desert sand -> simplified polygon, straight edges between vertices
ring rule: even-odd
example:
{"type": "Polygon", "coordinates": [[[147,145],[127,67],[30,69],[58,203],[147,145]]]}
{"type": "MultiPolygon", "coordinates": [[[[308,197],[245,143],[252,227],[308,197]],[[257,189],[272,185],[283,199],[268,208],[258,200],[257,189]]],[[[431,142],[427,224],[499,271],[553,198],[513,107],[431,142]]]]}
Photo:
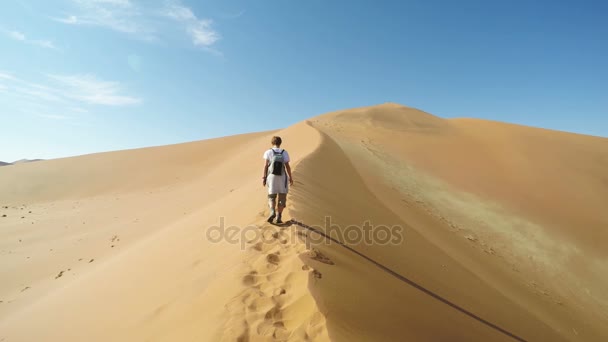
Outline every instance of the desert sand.
{"type": "Polygon", "coordinates": [[[5,166],[0,169],[0,341],[516,341],[608,341],[608,139],[475,119],[443,119],[412,108],[390,103],[324,114],[282,129],[174,145],[104,153],[5,166]],[[281,136],[291,156],[295,183],[289,193],[285,226],[267,224],[266,192],[261,184],[262,154],[274,134],[281,136]],[[381,225],[399,229],[399,240],[368,242],[343,235],[350,227],[363,226],[367,220],[376,233],[381,225]],[[241,227],[233,238],[216,241],[217,225],[241,227]]]}

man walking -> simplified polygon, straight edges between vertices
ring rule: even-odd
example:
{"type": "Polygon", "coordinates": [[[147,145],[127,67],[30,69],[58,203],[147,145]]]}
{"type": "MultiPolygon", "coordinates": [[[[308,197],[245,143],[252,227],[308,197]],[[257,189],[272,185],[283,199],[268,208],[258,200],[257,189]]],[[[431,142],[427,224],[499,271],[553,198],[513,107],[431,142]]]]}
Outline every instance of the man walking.
{"type": "Polygon", "coordinates": [[[273,136],[271,140],[272,148],[266,151],[263,156],[265,161],[264,164],[263,185],[268,187],[268,198],[270,210],[270,215],[266,221],[272,223],[276,216],[278,225],[282,223],[282,213],[286,205],[286,198],[289,186],[294,184],[289,163],[290,159],[288,152],[281,148],[282,140],[279,136],[273,136]],[[278,198],[278,207],[277,204],[277,196],[278,198]]]}

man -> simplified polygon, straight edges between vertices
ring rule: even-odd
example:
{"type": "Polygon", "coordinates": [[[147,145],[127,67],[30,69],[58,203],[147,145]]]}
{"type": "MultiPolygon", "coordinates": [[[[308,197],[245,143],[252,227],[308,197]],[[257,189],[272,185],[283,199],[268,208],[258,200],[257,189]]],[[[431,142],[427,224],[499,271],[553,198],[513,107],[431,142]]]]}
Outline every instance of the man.
{"type": "Polygon", "coordinates": [[[290,159],[289,154],[285,150],[280,148],[283,140],[277,136],[273,136],[271,140],[272,148],[266,151],[263,156],[264,162],[263,186],[268,186],[268,196],[270,211],[270,215],[267,220],[271,224],[276,216],[278,225],[282,223],[282,213],[286,205],[286,198],[289,185],[293,185],[293,180],[289,163],[290,159]],[[277,204],[277,196],[278,198],[278,207],[277,204]]]}

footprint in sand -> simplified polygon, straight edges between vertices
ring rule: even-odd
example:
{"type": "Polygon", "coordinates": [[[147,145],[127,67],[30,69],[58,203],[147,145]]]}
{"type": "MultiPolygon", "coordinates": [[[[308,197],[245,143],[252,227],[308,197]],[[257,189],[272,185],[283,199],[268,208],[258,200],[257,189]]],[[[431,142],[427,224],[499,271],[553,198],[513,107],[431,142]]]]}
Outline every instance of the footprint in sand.
{"type": "Polygon", "coordinates": [[[280,232],[276,232],[271,236],[276,240],[277,240],[282,244],[286,244],[288,241],[289,240],[287,236],[286,236],[280,232]]]}
{"type": "Polygon", "coordinates": [[[265,241],[261,241],[257,243],[251,248],[259,252],[265,252],[273,247],[271,246],[273,245],[263,242],[265,241]]]}
{"type": "Polygon", "coordinates": [[[280,258],[278,254],[279,253],[272,253],[267,255],[267,260],[270,264],[277,265],[280,263],[280,258]]]}
{"type": "Polygon", "coordinates": [[[266,312],[263,321],[259,322],[256,328],[258,335],[263,336],[272,336],[276,339],[284,340],[278,336],[283,337],[283,332],[286,331],[283,323],[282,325],[282,311],[280,305],[276,305],[266,312]],[[280,330],[279,334],[277,334],[277,330],[280,330]]]}
{"type": "Polygon", "coordinates": [[[290,337],[291,334],[290,333],[284,326],[275,326],[275,330],[272,336],[273,336],[274,339],[280,341],[287,341],[290,337]]]}
{"type": "Polygon", "coordinates": [[[308,255],[311,259],[330,265],[335,265],[335,264],[331,259],[320,252],[320,251],[313,249],[308,255]]]}
{"type": "Polygon", "coordinates": [[[275,305],[275,304],[271,298],[263,296],[263,294],[259,294],[253,298],[247,306],[247,309],[251,311],[252,312],[257,312],[267,310],[275,305]]]}
{"type": "Polygon", "coordinates": [[[249,332],[247,329],[242,335],[237,338],[237,342],[248,342],[250,341],[249,336],[249,332]]]}
{"type": "Polygon", "coordinates": [[[258,280],[258,275],[257,271],[251,271],[250,273],[243,277],[243,284],[247,286],[252,286],[256,284],[258,280]]]}
{"type": "Polygon", "coordinates": [[[275,290],[274,295],[274,296],[278,296],[286,294],[286,290],[282,288],[279,288],[275,290]]]}

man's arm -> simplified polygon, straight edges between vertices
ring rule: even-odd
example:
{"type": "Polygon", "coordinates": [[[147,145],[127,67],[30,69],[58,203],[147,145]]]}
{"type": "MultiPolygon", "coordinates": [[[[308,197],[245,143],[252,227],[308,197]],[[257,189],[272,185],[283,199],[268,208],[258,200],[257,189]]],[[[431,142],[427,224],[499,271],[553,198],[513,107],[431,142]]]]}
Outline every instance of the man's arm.
{"type": "Polygon", "coordinates": [[[293,179],[291,169],[289,162],[286,162],[285,165],[287,173],[289,176],[289,181],[290,185],[293,185],[293,179]]]}
{"type": "Polygon", "coordinates": [[[264,168],[262,180],[263,186],[266,186],[266,180],[268,172],[269,165],[269,161],[267,160],[265,160],[264,163],[264,168]]]}

